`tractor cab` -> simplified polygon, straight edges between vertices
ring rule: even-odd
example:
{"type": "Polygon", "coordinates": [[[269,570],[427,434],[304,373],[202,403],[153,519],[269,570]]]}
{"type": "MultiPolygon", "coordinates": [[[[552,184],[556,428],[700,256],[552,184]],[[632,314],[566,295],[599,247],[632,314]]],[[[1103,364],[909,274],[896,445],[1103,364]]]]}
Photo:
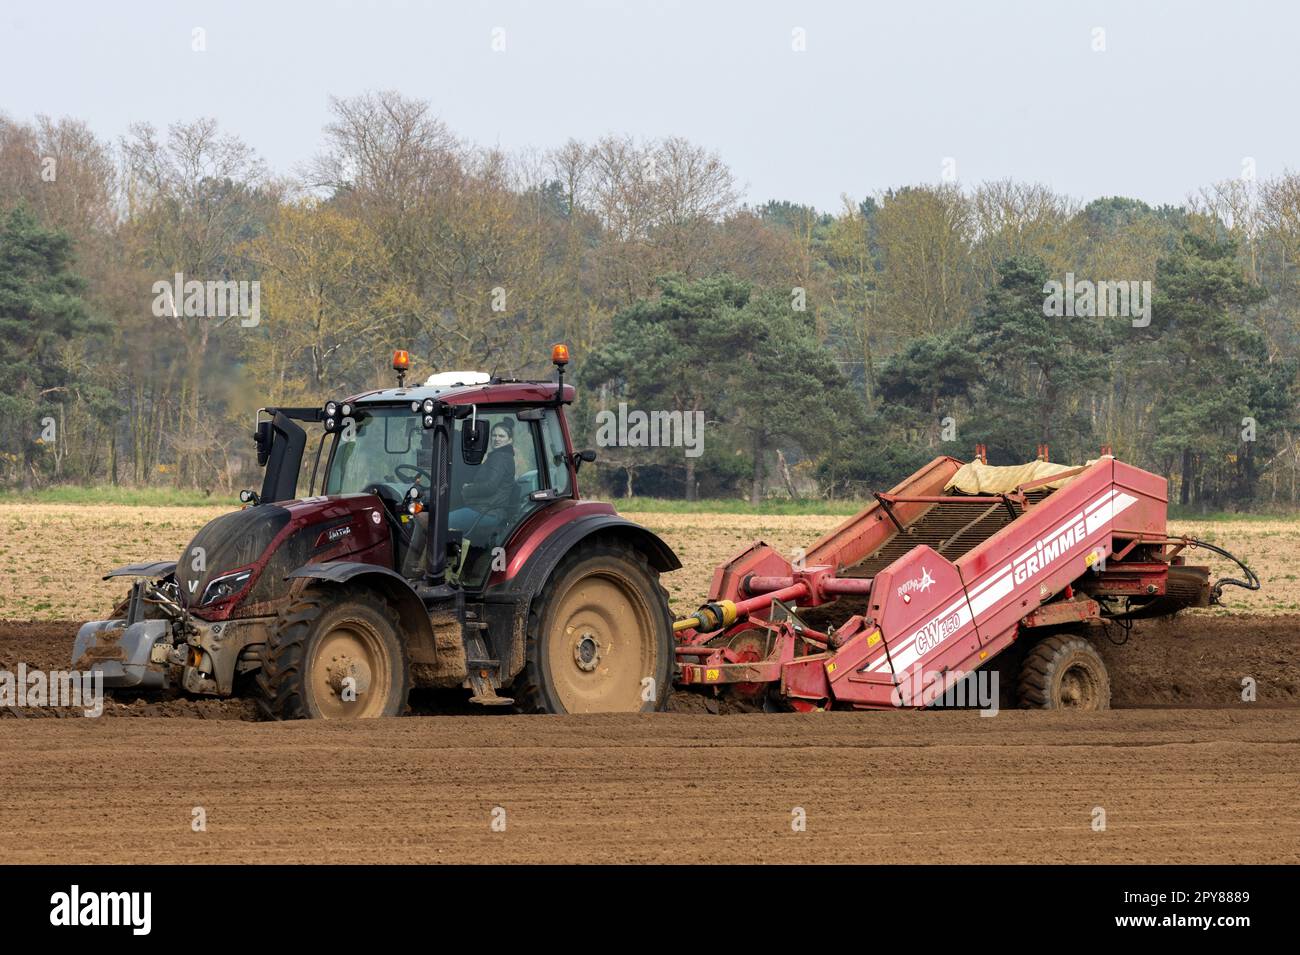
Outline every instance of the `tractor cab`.
{"type": "Polygon", "coordinates": [[[531,516],[553,502],[576,497],[574,473],[583,457],[572,453],[561,407],[573,394],[561,381],[567,351],[555,367],[562,370],[556,383],[503,381],[479,372],[444,372],[431,376],[420,386],[407,387],[403,379],[410,359],[400,351],[393,358],[399,387],[371,392],[349,400],[326,403],[320,417],[326,431],[317,450],[312,474],[321,473],[320,493],[327,497],[355,494],[373,495],[381,500],[393,540],[393,568],[408,580],[452,585],[464,590],[481,591],[494,570],[503,570],[507,542],[531,516]]]}
{"type": "Polygon", "coordinates": [[[329,497],[352,494],[372,494],[381,500],[394,537],[394,567],[411,581],[429,573],[430,520],[445,526],[447,580],[465,588],[481,590],[499,560],[510,537],[533,513],[549,503],[572,495],[571,457],[558,407],[496,402],[489,394],[484,405],[470,404],[467,418],[449,414],[446,454],[439,456],[437,429],[424,426],[423,403],[441,401],[438,387],[427,385],[419,388],[379,392],[352,402],[351,414],[326,434],[318,450],[322,494],[329,497]],[[447,487],[445,510],[439,510],[431,492],[439,484],[447,487]],[[420,415],[410,410],[419,403],[420,415]]]}

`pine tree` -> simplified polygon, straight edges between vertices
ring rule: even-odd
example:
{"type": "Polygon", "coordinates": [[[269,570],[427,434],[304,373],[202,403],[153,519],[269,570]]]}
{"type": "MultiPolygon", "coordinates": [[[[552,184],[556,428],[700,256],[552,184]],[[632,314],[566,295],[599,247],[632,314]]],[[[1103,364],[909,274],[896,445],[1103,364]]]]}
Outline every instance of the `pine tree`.
{"type": "Polygon", "coordinates": [[[65,233],[44,228],[23,206],[17,206],[0,223],[0,416],[6,424],[0,434],[0,452],[20,467],[24,486],[29,486],[39,471],[41,460],[51,449],[50,435],[58,442],[59,412],[72,383],[61,361],[63,344],[91,329],[91,322],[82,298],[83,282],[73,271],[71,242],[65,233]]]}

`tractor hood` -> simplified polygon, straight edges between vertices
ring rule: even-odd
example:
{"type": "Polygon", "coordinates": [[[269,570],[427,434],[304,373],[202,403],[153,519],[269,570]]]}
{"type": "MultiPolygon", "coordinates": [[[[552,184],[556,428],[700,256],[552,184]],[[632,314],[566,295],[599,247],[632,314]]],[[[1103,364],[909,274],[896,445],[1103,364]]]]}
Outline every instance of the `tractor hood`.
{"type": "Polygon", "coordinates": [[[215,597],[217,592],[208,595],[208,589],[215,580],[233,571],[249,567],[259,560],[279,533],[289,524],[292,515],[289,507],[273,504],[264,504],[226,513],[212,520],[198,532],[180,556],[175,574],[185,606],[193,608],[204,606],[204,596],[215,597]]]}
{"type": "Polygon", "coordinates": [[[276,610],[271,604],[286,593],[285,577],[307,563],[349,559],[392,567],[392,544],[381,500],[372,494],[349,494],[251,506],[219,516],[202,528],[182,553],[174,571],[184,605],[202,617],[214,619],[276,610]]]}

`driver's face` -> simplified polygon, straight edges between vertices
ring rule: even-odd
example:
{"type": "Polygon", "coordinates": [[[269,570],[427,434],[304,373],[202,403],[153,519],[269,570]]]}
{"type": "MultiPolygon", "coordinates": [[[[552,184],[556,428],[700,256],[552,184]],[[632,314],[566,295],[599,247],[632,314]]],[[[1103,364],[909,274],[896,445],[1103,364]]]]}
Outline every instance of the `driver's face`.
{"type": "Polygon", "coordinates": [[[510,437],[504,429],[500,427],[493,429],[491,438],[493,447],[498,448],[502,447],[510,443],[510,437]]]}

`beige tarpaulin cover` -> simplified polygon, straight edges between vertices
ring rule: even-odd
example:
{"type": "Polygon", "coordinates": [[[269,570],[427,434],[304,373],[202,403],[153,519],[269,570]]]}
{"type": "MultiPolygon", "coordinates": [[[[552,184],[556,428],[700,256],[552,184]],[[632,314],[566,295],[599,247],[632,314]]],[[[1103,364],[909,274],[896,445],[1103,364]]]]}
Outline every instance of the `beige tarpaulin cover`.
{"type": "MultiPolygon", "coordinates": [[[[976,460],[963,465],[946,485],[945,490],[956,490],[968,494],[996,494],[1012,492],[1019,485],[1062,472],[1073,470],[1074,466],[1038,460],[1021,465],[1005,466],[991,466],[976,460]]],[[[1057,489],[1073,478],[1065,478],[1059,481],[1039,485],[1037,489],[1057,489]]]]}

